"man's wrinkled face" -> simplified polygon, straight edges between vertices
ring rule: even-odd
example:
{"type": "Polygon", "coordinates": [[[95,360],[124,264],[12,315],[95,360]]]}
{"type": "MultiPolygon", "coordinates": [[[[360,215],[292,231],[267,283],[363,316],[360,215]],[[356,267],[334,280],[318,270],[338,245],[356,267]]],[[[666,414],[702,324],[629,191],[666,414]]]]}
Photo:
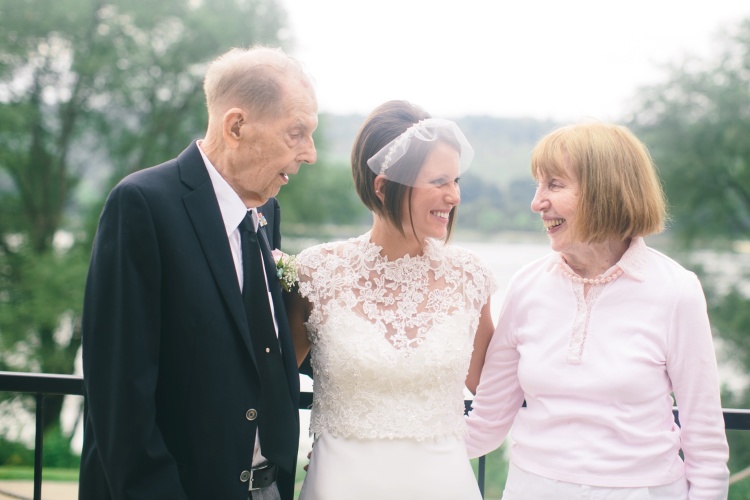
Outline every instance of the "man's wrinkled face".
{"type": "Polygon", "coordinates": [[[302,163],[313,164],[316,160],[316,151],[312,135],[318,124],[317,111],[317,102],[313,91],[305,81],[290,79],[285,85],[282,109],[276,117],[254,120],[251,115],[246,126],[250,127],[247,134],[243,133],[238,152],[239,156],[239,164],[234,166],[233,185],[243,200],[253,199],[259,206],[278,193],[281,186],[289,182],[289,176],[297,173],[302,163]]]}

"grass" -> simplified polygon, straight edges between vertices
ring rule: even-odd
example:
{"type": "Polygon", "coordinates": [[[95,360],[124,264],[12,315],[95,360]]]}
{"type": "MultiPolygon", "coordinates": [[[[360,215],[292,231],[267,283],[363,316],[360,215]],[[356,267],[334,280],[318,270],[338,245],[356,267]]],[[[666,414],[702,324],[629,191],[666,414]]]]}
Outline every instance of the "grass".
{"type": "MultiPolygon", "coordinates": [[[[2,466],[0,469],[0,480],[24,480],[33,481],[34,477],[34,471],[33,467],[23,466],[2,466]]],[[[43,480],[56,481],[77,482],[79,477],[79,469],[69,469],[53,468],[43,467],[43,480]]]]}

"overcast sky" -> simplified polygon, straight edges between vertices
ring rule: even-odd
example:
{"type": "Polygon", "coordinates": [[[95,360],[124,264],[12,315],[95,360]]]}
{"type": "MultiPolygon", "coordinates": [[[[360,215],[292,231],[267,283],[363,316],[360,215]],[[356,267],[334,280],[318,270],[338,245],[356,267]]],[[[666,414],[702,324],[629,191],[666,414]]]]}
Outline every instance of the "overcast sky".
{"type": "Polygon", "coordinates": [[[389,99],[406,99],[422,106],[434,116],[456,118],[466,115],[485,114],[502,117],[530,117],[566,121],[592,118],[617,120],[628,108],[628,102],[639,86],[664,80],[664,67],[692,55],[707,58],[717,50],[716,35],[750,16],[750,0],[318,0],[281,0],[288,10],[294,55],[303,61],[315,78],[321,112],[368,114],[377,105],[389,99]]]}

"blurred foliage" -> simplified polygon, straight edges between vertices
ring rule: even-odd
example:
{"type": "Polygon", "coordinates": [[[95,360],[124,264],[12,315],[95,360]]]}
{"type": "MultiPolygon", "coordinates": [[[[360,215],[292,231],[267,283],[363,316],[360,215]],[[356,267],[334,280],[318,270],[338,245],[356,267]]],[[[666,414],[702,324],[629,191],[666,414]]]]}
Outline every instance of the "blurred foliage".
{"type": "MultiPolygon", "coordinates": [[[[669,69],[669,76],[665,82],[643,89],[638,96],[638,106],[629,124],[648,146],[659,169],[669,201],[672,218],[669,231],[686,248],[709,245],[719,248],[737,240],[750,238],[750,20],[746,19],[722,35],[718,48],[718,55],[707,59],[689,58],[669,69]]],[[[736,271],[728,288],[719,281],[727,278],[698,270],[705,288],[713,330],[724,345],[723,353],[728,361],[736,362],[750,373],[750,299],[746,288],[740,288],[747,277],[736,271]]],[[[734,475],[750,466],[750,434],[746,431],[728,431],[731,450],[729,468],[734,475]]],[[[726,388],[723,393],[723,407],[750,408],[750,394],[746,388],[738,394],[726,388]]],[[[750,498],[750,480],[746,479],[731,486],[729,499],[750,498]]]]}
{"type": "Polygon", "coordinates": [[[0,437],[0,466],[10,466],[33,465],[34,461],[34,451],[30,449],[24,444],[17,442],[8,440],[1,436],[0,437]]]}
{"type": "Polygon", "coordinates": [[[285,228],[297,224],[316,226],[322,224],[366,224],[371,220],[371,216],[360,200],[355,190],[349,168],[320,161],[312,166],[302,165],[300,170],[280,192],[277,197],[282,208],[282,218],[285,228]]]}
{"type": "Polygon", "coordinates": [[[71,437],[64,434],[58,425],[54,425],[48,429],[45,433],[43,452],[43,462],[45,467],[69,469],[78,469],[80,466],[80,455],[71,451],[71,437]]]}
{"type": "Polygon", "coordinates": [[[348,159],[340,153],[332,152],[338,148],[342,148],[341,134],[348,140],[353,140],[360,123],[358,119],[341,128],[339,117],[322,113],[319,116],[319,124],[314,134],[314,139],[318,155],[317,163],[310,165],[303,164],[298,172],[280,191],[277,197],[281,206],[282,229],[283,237],[282,248],[289,253],[298,253],[313,242],[327,241],[355,236],[364,232],[372,221],[371,214],[361,202],[355,190],[348,159]]]}
{"type": "Polygon", "coordinates": [[[673,214],[672,229],[687,242],[695,240],[750,238],[750,117],[750,18],[723,35],[719,55],[708,60],[690,59],[673,68],[666,82],[643,89],[640,94],[638,110],[632,118],[632,126],[649,147],[662,176],[673,214]]]}
{"type": "Polygon", "coordinates": [[[475,230],[488,234],[506,231],[526,231],[540,227],[538,216],[530,210],[530,203],[536,186],[530,176],[511,181],[506,185],[500,185],[490,182],[476,174],[471,169],[462,176],[460,181],[461,191],[461,204],[458,209],[458,216],[457,223],[459,228],[475,230]]]}
{"type": "MultiPolygon", "coordinates": [[[[531,151],[538,140],[560,124],[547,120],[540,120],[529,118],[505,118],[486,116],[466,116],[456,120],[474,149],[475,155],[469,170],[464,175],[471,174],[481,178],[482,182],[504,188],[519,180],[531,179],[530,168],[531,151]]],[[[529,212],[530,195],[525,201],[524,211],[529,212]]]]}
{"type": "MultiPolygon", "coordinates": [[[[500,500],[507,479],[508,463],[505,457],[506,453],[507,442],[499,448],[485,456],[485,473],[484,500],[500,500]]],[[[479,459],[472,459],[471,462],[475,476],[478,477],[478,471],[479,459]]]]}
{"type": "MultiPolygon", "coordinates": [[[[95,0],[0,0],[0,369],[72,374],[80,342],[79,320],[90,245],[100,207],[111,184],[129,172],[161,162],[174,156],[205,130],[206,114],[201,83],[206,63],[233,46],[282,43],[286,20],[285,13],[274,0],[166,0],[159,2],[140,0],[117,1],[95,0]]],[[[57,424],[63,399],[51,397],[45,406],[44,421],[48,427],[57,424]]]]}
{"type": "MultiPolygon", "coordinates": [[[[81,456],[71,450],[71,437],[62,431],[56,423],[45,431],[43,447],[43,464],[44,468],[79,469],[81,456]]],[[[8,467],[13,468],[27,466],[25,467],[34,467],[34,449],[22,443],[8,440],[0,436],[0,467],[8,467]]]]}

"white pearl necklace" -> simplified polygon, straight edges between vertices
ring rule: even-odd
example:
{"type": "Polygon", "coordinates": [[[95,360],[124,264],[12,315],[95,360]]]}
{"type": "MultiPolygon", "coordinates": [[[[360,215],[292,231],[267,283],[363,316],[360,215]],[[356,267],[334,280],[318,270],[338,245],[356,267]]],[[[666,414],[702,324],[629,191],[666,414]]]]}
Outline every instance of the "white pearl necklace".
{"type": "Polygon", "coordinates": [[[613,273],[605,277],[591,278],[583,278],[576,274],[571,273],[566,270],[563,270],[563,274],[570,279],[576,282],[586,284],[591,284],[596,285],[608,283],[616,279],[624,273],[620,268],[613,273]]]}

